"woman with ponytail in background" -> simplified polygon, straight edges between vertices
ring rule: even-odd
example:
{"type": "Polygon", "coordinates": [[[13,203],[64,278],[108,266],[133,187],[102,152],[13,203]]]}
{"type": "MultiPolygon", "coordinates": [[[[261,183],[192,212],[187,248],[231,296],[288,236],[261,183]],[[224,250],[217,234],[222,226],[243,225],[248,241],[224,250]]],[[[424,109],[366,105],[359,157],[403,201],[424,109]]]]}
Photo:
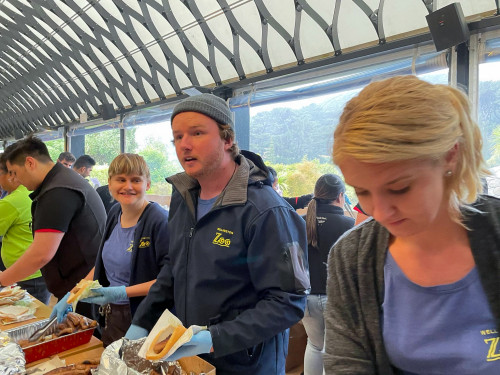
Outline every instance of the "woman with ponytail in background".
{"type": "Polygon", "coordinates": [[[305,217],[308,242],[308,256],[311,286],[311,292],[308,296],[306,309],[304,315],[303,322],[308,338],[304,360],[304,375],[323,375],[323,351],[325,327],[323,313],[326,302],[326,285],[327,273],[326,264],[330,248],[343,233],[354,226],[354,218],[344,216],[345,186],[342,180],[334,174],[325,174],[318,179],[315,186],[314,197],[308,205],[307,213],[305,217]]]}

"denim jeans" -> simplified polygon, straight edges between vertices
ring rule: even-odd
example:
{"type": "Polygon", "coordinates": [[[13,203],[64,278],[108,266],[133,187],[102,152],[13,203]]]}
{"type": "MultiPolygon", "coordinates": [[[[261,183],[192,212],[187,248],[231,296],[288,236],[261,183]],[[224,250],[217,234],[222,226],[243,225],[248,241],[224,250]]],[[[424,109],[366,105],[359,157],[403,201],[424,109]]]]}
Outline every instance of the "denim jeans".
{"type": "Polygon", "coordinates": [[[320,375],[324,374],[323,363],[323,356],[325,329],[324,317],[323,314],[327,299],[327,295],[307,295],[307,303],[303,320],[304,327],[308,337],[304,360],[304,375],[320,375]]]}
{"type": "Polygon", "coordinates": [[[26,290],[29,294],[39,300],[43,303],[47,305],[49,304],[51,293],[48,291],[43,277],[40,277],[32,279],[23,281],[16,282],[21,288],[26,290]]]}

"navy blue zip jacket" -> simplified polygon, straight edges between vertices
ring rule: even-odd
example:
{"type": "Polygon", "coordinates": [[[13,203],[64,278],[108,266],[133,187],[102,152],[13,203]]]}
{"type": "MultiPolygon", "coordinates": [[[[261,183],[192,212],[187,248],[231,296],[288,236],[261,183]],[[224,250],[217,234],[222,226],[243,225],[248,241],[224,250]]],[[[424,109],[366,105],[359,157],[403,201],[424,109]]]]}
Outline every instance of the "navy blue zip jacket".
{"type": "Polygon", "coordinates": [[[309,283],[306,249],[307,245],[305,223],[299,215],[272,189],[264,163],[257,155],[247,152],[236,159],[238,165],[233,176],[208,213],[197,222],[196,210],[200,187],[196,180],[183,173],[172,176],[166,180],[174,185],[169,218],[169,228],[171,235],[169,259],[146,298],[139,307],[132,323],[150,330],[164,310],[175,308],[175,313],[186,327],[193,325],[208,325],[212,337],[214,353],[202,356],[214,365],[218,374],[248,374],[257,375],[284,374],[285,362],[288,346],[288,329],[303,317],[309,283]]]}
{"type": "MultiPolygon", "coordinates": [[[[155,279],[159,273],[161,268],[166,261],[168,250],[169,237],[168,226],[168,212],[156,203],[150,202],[145,208],[138,221],[134,234],[134,240],[132,252],[131,271],[129,285],[135,285],[150,281],[155,279]]],[[[122,210],[120,205],[116,204],[111,208],[107,219],[105,232],[99,250],[96,260],[94,275],[94,279],[99,281],[102,286],[109,286],[109,282],[107,278],[102,258],[102,252],[104,243],[109,237],[118,222],[122,210]]],[[[138,306],[145,297],[132,297],[130,301],[132,317],[138,306]]]]}

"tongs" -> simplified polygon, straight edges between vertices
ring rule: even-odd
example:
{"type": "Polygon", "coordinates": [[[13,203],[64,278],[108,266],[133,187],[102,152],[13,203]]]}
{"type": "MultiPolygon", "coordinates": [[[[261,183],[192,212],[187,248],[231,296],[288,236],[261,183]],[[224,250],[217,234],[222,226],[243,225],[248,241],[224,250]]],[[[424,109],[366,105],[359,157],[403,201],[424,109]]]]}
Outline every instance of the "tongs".
{"type": "MultiPolygon", "coordinates": [[[[28,339],[28,341],[33,342],[37,341],[39,339],[44,336],[45,336],[46,332],[57,322],[57,315],[52,318],[45,324],[39,329],[34,332],[28,339]]],[[[66,314],[72,311],[72,307],[68,306],[66,310],[66,314]]]]}
{"type": "Polygon", "coordinates": [[[39,329],[34,332],[28,339],[28,341],[33,342],[37,341],[37,340],[42,337],[46,335],[45,334],[57,321],[57,315],[51,319],[39,329]]]}

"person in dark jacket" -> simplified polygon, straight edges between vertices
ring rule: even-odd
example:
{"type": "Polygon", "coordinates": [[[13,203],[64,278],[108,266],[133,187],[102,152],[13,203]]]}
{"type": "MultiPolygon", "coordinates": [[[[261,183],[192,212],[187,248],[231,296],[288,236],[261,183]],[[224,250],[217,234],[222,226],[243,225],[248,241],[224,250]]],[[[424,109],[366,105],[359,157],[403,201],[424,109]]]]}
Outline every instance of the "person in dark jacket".
{"type": "Polygon", "coordinates": [[[174,143],[178,158],[185,171],[167,179],[173,186],[169,218],[170,240],[168,263],[163,267],[148,295],[138,308],[126,337],[131,339],[146,336],[165,309],[173,309],[184,326],[207,326],[167,359],[198,355],[215,365],[218,375],[230,374],[255,375],[284,374],[288,340],[288,329],[303,317],[309,283],[307,264],[305,223],[298,214],[273,191],[268,176],[268,172],[261,158],[250,152],[239,151],[234,139],[234,125],[231,111],[224,100],[209,93],[184,99],[174,108],[171,120],[174,143]]]}
{"type": "MultiPolygon", "coordinates": [[[[32,202],[32,229],[34,238],[32,243],[21,257],[5,271],[0,274],[0,285],[10,285],[41,269],[48,290],[60,300],[82,278],[91,270],[94,264],[106,221],[106,214],[100,198],[92,187],[76,173],[59,163],[54,163],[51,159],[46,145],[38,138],[33,136],[19,141],[9,146],[5,151],[5,159],[10,174],[29,190],[34,190],[30,195],[32,202]]],[[[86,316],[92,316],[90,306],[79,306],[76,310],[86,316]]]]}
{"type": "Polygon", "coordinates": [[[268,170],[269,170],[273,189],[288,203],[296,210],[305,208],[311,200],[313,198],[313,194],[306,194],[301,196],[293,197],[283,197],[283,193],[279,185],[277,173],[275,169],[267,165],[266,166],[268,170]]]}
{"type": "MultiPolygon", "coordinates": [[[[151,182],[149,168],[141,155],[124,153],[116,157],[111,163],[108,170],[108,183],[111,194],[118,203],[112,207],[107,219],[106,228],[96,261],[96,265],[84,279],[97,280],[104,287],[92,290],[97,296],[83,298],[80,302],[93,303],[101,306],[100,313],[105,316],[105,325],[102,331],[102,340],[105,346],[123,337],[130,325],[132,317],[140,302],[144,299],[155,280],[168,255],[168,212],[156,203],[147,201],[146,194],[151,182]]],[[[52,316],[57,314],[60,322],[66,313],[68,305],[65,298],[53,308],[52,316]]]]}
{"type": "Polygon", "coordinates": [[[304,360],[304,375],[323,375],[323,353],[325,325],[323,316],[326,302],[327,258],[332,246],[342,234],[354,226],[354,218],[344,216],[345,194],[345,185],[341,178],[333,174],[325,174],[318,179],[315,185],[313,200],[309,203],[307,212],[305,216],[308,242],[308,256],[311,285],[311,291],[307,298],[307,304],[304,317],[302,321],[308,337],[304,360]]]}
{"type": "Polygon", "coordinates": [[[471,114],[467,96],[451,86],[430,83],[413,76],[398,76],[370,84],[346,104],[334,134],[333,159],[343,173],[346,182],[354,187],[364,211],[372,217],[351,230],[338,240],[329,254],[328,265],[325,353],[324,361],[326,374],[492,374],[500,374],[498,347],[500,320],[500,200],[481,194],[483,188],[481,178],[488,174],[481,150],[481,133],[471,114]]]}
{"type": "Polygon", "coordinates": [[[105,208],[107,214],[109,214],[110,209],[115,205],[118,203],[111,195],[109,189],[109,185],[104,185],[96,188],[96,191],[101,199],[105,208]]]}

